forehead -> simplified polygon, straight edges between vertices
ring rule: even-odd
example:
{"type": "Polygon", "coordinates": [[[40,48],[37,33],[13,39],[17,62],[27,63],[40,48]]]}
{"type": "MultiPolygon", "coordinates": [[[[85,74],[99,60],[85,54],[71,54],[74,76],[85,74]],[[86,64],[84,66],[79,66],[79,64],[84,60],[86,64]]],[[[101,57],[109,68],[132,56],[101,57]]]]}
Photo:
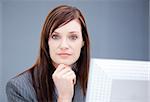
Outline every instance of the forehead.
{"type": "Polygon", "coordinates": [[[60,27],[58,27],[57,30],[56,28],[54,32],[59,32],[57,33],[66,32],[81,32],[81,25],[77,19],[73,19],[75,20],[72,20],[64,25],[60,27]]]}

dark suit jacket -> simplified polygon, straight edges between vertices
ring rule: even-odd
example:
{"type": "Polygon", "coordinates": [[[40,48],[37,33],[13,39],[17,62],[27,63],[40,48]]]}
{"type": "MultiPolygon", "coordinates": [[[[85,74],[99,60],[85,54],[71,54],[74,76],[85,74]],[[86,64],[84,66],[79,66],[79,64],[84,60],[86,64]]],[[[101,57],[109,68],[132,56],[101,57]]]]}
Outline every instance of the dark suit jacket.
{"type": "MultiPolygon", "coordinates": [[[[8,81],[7,85],[6,86],[6,92],[8,100],[8,102],[38,102],[37,100],[35,91],[32,85],[32,81],[31,74],[28,72],[26,72],[8,81]]],[[[84,97],[80,86],[78,82],[77,85],[75,87],[75,94],[73,102],[85,102],[85,97],[84,97]]],[[[57,96],[54,96],[54,98],[53,102],[57,102],[57,96]]]]}

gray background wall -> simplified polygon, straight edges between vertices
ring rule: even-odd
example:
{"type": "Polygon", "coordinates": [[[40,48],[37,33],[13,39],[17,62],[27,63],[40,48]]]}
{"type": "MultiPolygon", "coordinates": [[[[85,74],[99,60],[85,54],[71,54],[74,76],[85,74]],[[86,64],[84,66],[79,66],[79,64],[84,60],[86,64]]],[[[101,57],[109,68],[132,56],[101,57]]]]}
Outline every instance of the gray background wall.
{"type": "MultiPolygon", "coordinates": [[[[63,4],[70,4],[75,6],[79,8],[83,13],[85,15],[91,40],[91,45],[92,57],[103,58],[119,59],[134,60],[150,60],[148,54],[149,45],[148,44],[149,40],[148,31],[149,0],[109,0],[103,1],[105,0],[88,1],[74,0],[71,2],[68,0],[60,1],[62,2],[52,0],[52,1],[45,0],[45,1],[36,0],[30,1],[8,0],[3,0],[0,4],[0,93],[5,93],[4,89],[7,81],[12,77],[21,72],[25,70],[32,65],[35,61],[36,57],[38,53],[40,32],[41,32],[42,26],[47,15],[50,9],[54,8],[56,5],[63,4]]],[[[6,102],[5,94],[1,94],[0,97],[0,102],[6,102]]]]}
{"type": "MultiPolygon", "coordinates": [[[[1,24],[2,20],[2,3],[0,1],[0,97],[2,93],[2,83],[1,85],[2,81],[2,22],[1,24]]],[[[1,102],[1,97],[0,100],[1,102]]]]}
{"type": "Polygon", "coordinates": [[[150,59],[150,0],[149,2],[149,61],[150,59]]]}

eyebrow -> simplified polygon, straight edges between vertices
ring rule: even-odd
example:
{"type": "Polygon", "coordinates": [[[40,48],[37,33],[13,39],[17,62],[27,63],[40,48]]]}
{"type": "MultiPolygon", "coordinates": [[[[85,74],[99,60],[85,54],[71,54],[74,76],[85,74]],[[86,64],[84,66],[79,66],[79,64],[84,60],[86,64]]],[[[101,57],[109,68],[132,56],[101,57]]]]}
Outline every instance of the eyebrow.
{"type": "Polygon", "coordinates": [[[54,31],[52,34],[54,33],[59,34],[59,32],[54,31]]]}
{"type": "Polygon", "coordinates": [[[68,33],[72,34],[79,34],[79,32],[77,31],[72,31],[68,33]]]}
{"type": "MultiPolygon", "coordinates": [[[[75,31],[70,31],[69,34],[79,34],[81,32],[75,31]]],[[[61,32],[54,31],[52,34],[54,33],[57,34],[61,34],[61,32]]]]}

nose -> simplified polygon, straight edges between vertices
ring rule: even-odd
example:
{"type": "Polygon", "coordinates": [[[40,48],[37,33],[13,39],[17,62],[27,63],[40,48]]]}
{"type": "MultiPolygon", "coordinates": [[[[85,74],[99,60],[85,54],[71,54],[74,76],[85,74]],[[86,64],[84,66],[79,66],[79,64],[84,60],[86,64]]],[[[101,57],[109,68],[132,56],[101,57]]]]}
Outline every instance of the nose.
{"type": "Polygon", "coordinates": [[[60,49],[65,50],[63,49],[68,49],[69,47],[67,40],[68,39],[63,39],[60,44],[60,49]]]}

